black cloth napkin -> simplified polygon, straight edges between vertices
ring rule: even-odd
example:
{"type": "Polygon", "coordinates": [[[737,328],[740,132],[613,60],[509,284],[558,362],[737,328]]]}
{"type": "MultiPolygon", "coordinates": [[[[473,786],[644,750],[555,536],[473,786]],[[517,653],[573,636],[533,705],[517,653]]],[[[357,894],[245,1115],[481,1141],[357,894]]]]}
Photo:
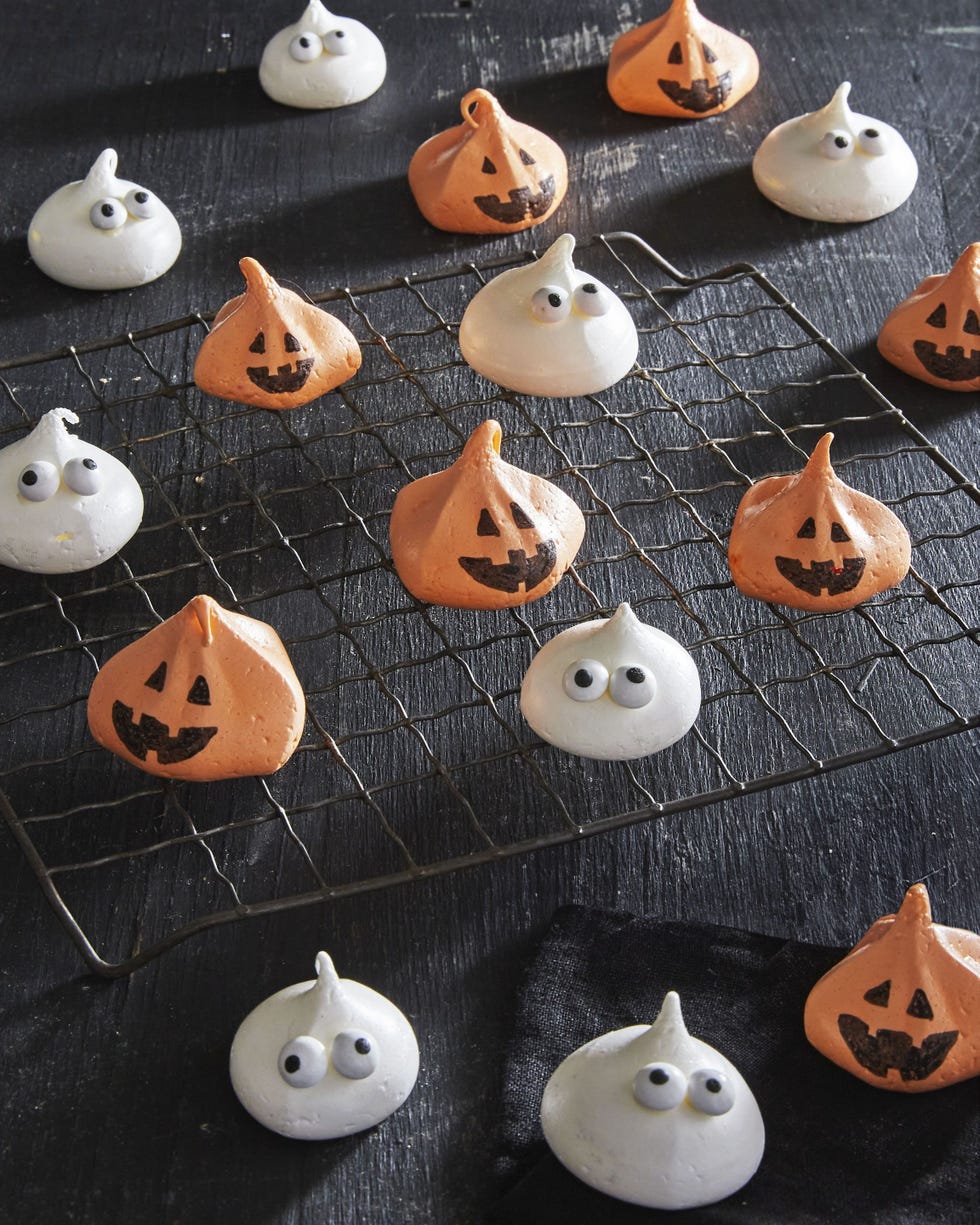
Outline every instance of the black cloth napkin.
{"type": "Polygon", "coordinates": [[[876,1089],[847,1074],[809,1046],[802,1026],[804,1000],[813,984],[845,952],[723,928],[667,922],[569,906],[558,911],[529,970],[519,1000],[504,1075],[500,1185],[517,1182],[487,1215],[495,1225],[649,1225],[656,1221],[703,1225],[789,1225],[833,1222],[845,1225],[978,1225],[980,1221],[980,1090],[976,1079],[926,1094],[904,1094],[876,1089]],[[722,1051],[742,1073],[758,1100],[766,1126],[766,1149],[759,1171],[745,1187],[719,1204],[676,1212],[638,1208],[597,1193],[566,1171],[547,1149],[538,1119],[545,1082],[559,1062],[584,1042],[610,1030],[654,1020],[666,990],[678,990],[688,1031],[722,1051]]]}

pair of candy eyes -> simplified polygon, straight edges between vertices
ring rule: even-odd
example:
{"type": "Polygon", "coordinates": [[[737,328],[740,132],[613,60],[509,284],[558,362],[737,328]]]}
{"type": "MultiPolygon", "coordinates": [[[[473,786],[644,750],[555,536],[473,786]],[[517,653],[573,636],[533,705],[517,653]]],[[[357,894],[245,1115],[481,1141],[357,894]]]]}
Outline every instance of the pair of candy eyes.
{"type": "Polygon", "coordinates": [[[563,687],[566,694],[575,701],[582,702],[595,701],[608,691],[610,698],[619,706],[635,709],[645,706],[653,699],[657,688],[654,679],[646,669],[635,665],[624,665],[615,669],[611,675],[605,665],[596,660],[584,659],[572,663],[566,670],[563,677],[563,687]]]}
{"type": "Polygon", "coordinates": [[[120,228],[130,216],[139,219],[149,219],[157,215],[158,203],[155,197],[143,188],[130,190],[122,201],[111,196],[100,199],[93,204],[89,213],[90,222],[96,228],[108,231],[120,228]]]}
{"type": "Polygon", "coordinates": [[[325,52],[330,55],[339,56],[349,55],[355,50],[356,44],[354,38],[346,31],[337,29],[320,36],[312,32],[303,32],[293,38],[289,45],[289,54],[295,61],[303,63],[313,61],[325,52]]]}
{"type": "Polygon", "coordinates": [[[338,1073],[346,1079],[359,1080],[369,1076],[378,1068],[379,1058],[377,1046],[373,1039],[362,1031],[344,1030],[337,1034],[328,1053],[324,1044],[314,1037],[305,1034],[295,1038],[282,1047],[278,1059],[278,1068],[281,1078],[293,1088],[310,1088],[322,1080],[331,1064],[338,1073]]]}
{"type": "Polygon", "coordinates": [[[531,297],[531,311],[534,318],[543,323],[553,323],[563,321],[574,308],[577,313],[589,317],[597,317],[606,314],[611,306],[612,297],[604,287],[594,282],[585,282],[577,287],[571,294],[562,287],[547,285],[540,288],[531,297]]]}
{"type": "MultiPolygon", "coordinates": [[[[851,155],[853,151],[854,139],[850,132],[840,130],[830,130],[819,141],[819,151],[826,157],[832,160],[839,160],[851,155]]],[[[867,128],[860,132],[857,139],[860,147],[865,153],[874,156],[880,156],[888,152],[888,144],[883,134],[874,128],[867,128]]]]}
{"type": "Polygon", "coordinates": [[[704,1114],[717,1117],[731,1110],[735,1102],[734,1088],[728,1076],[719,1070],[709,1068],[697,1070],[688,1077],[678,1068],[672,1064],[660,1062],[646,1065],[637,1072],[633,1081],[633,1097],[642,1106],[653,1111],[666,1111],[676,1107],[687,1098],[693,1108],[704,1114]]]}
{"type": "Polygon", "coordinates": [[[98,493],[103,487],[103,476],[95,459],[87,457],[68,460],[61,474],[56,466],[48,461],[35,461],[22,471],[18,480],[18,491],[26,499],[33,502],[42,502],[51,497],[58,489],[62,479],[71,491],[84,496],[91,496],[98,493]]]}

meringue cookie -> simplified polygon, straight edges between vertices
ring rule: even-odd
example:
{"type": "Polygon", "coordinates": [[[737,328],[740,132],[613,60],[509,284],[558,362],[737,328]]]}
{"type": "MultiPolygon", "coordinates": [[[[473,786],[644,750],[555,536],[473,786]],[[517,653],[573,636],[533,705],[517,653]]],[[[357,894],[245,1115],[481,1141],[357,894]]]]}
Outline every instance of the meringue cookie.
{"type": "Polygon", "coordinates": [[[520,694],[521,711],[535,733],[566,752],[589,758],[609,760],[636,759],[662,750],[685,735],[697,718],[701,700],[700,678],[691,655],[673,637],[639,620],[625,602],[609,620],[583,622],[561,632],[538,651],[525,675],[520,694]]]}
{"type": "Polygon", "coordinates": [[[884,321],[877,340],[878,351],[890,362],[906,373],[923,381],[946,390],[966,392],[980,390],[980,241],[966,248],[948,273],[928,277],[919,284],[915,291],[895,307],[884,321]]]}
{"type": "Polygon", "coordinates": [[[339,977],[328,954],[321,952],[316,957],[317,978],[285,988],[262,1002],[242,1021],[230,1050],[230,1075],[234,1091],[244,1108],[260,1123],[283,1136],[308,1140],[329,1139],[362,1131],[382,1121],[405,1101],[415,1085],[419,1066],[419,1049],[410,1022],[391,1001],[363,984],[339,977]]]}
{"type": "Polygon", "coordinates": [[[419,147],[408,166],[409,185],[420,211],[432,225],[447,231],[481,234],[517,232],[543,222],[555,212],[565,195],[568,181],[567,161],[560,147],[550,137],[530,126],[513,120],[489,91],[474,88],[461,101],[463,123],[434,136],[419,147]]]}
{"type": "Polygon", "coordinates": [[[71,287],[95,290],[133,288],[157,279],[173,265],[181,249],[181,233],[176,219],[158,197],[139,185],[116,177],[117,155],[113,148],[102,151],[84,180],[72,182],[54,192],[39,206],[29,226],[28,247],[37,266],[51,278],[71,287]]]}
{"type": "Polygon", "coordinates": [[[557,1158],[572,1174],[596,1189],[621,1200],[653,1208],[676,1210],[715,1203],[739,1189],[755,1174],[763,1155],[766,1134],[757,1102],[740,1073],[720,1052],[687,1033],[676,992],[670,991],[653,1025],[636,1025],[604,1034],[579,1048],[557,1067],[544,1090],[540,1117],[546,1141],[557,1158]]]}
{"type": "Polygon", "coordinates": [[[78,423],[78,415],[62,407],[46,412],[29,435],[0,450],[0,564],[35,573],[63,574],[91,569],[116,554],[138,529],[143,513],[143,495],[137,480],[118,459],[68,432],[65,422],[78,423]]]}
{"type": "Polygon", "coordinates": [[[482,287],[467,306],[460,325],[459,342],[463,357],[473,369],[504,387],[521,393],[553,397],[594,394],[611,386],[631,371],[638,353],[638,336],[633,320],[621,300],[601,282],[576,268],[571,260],[576,242],[571,234],[562,234],[536,263],[507,270],[482,287]]]}
{"type": "Polygon", "coordinates": [[[788,212],[810,219],[834,222],[858,222],[878,218],[896,209],[909,197],[917,181],[917,160],[900,134],[886,123],[851,111],[847,100],[851,85],[844,81],[825,108],[781,123],[766,136],[753,158],[753,174],[759,190],[774,203],[788,212]]]}
{"type": "Polygon", "coordinates": [[[265,47],[259,67],[260,84],[270,98],[285,105],[308,109],[336,108],[362,101],[376,92],[384,81],[386,70],[385,52],[377,36],[359,21],[331,14],[319,0],[311,0],[299,21],[279,31],[265,47]]]}

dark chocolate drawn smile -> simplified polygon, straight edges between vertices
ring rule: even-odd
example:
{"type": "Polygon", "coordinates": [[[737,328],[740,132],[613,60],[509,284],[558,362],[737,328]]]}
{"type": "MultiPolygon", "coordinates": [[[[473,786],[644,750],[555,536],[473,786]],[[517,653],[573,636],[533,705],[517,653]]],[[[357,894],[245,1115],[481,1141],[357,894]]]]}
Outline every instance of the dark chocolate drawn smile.
{"type": "Polygon", "coordinates": [[[553,175],[539,181],[540,192],[535,196],[527,186],[510,190],[508,201],[502,202],[497,194],[474,197],[474,202],[485,215],[501,223],[516,224],[528,218],[538,218],[544,215],[553,203],[555,194],[555,181],[553,175]]]}
{"type": "Polygon", "coordinates": [[[662,91],[678,106],[696,113],[705,113],[723,104],[731,92],[733,84],[731,71],[720,74],[714,86],[709,86],[706,79],[693,80],[690,87],[685,88],[675,81],[664,79],[658,79],[658,84],[662,91]]]}
{"type": "Polygon", "coordinates": [[[852,1014],[839,1014],[838,1028],[848,1048],[861,1066],[874,1075],[884,1078],[892,1067],[898,1071],[903,1081],[924,1080],[940,1067],[958,1038],[958,1031],[946,1031],[929,1035],[917,1046],[913,1044],[910,1035],[902,1031],[878,1029],[876,1035],[872,1036],[868,1025],[852,1014]]]}
{"type": "Polygon", "coordinates": [[[799,560],[776,556],[775,563],[780,574],[795,587],[811,595],[818,596],[825,589],[829,597],[851,591],[859,584],[865,568],[866,558],[844,558],[842,568],[836,568],[832,561],[813,562],[810,567],[804,566],[799,560]]]}
{"type": "Polygon", "coordinates": [[[186,727],[180,729],[175,737],[170,735],[168,725],[145,713],[137,723],[133,718],[133,708],[117,700],[112,706],[112,722],[119,739],[129,752],[140,761],[145,761],[149,751],[156,751],[157,761],[162,765],[181,763],[195,756],[204,749],[217,732],[218,727],[186,727]]]}
{"type": "Polygon", "coordinates": [[[962,346],[948,346],[944,353],[940,353],[933,342],[922,340],[915,340],[913,346],[914,353],[925,369],[935,377],[950,382],[971,380],[980,378],[980,350],[972,349],[968,358],[962,346]]]}
{"type": "Polygon", "coordinates": [[[305,385],[314,365],[314,358],[297,360],[294,370],[289,363],[279,366],[276,374],[270,374],[267,366],[246,368],[246,372],[251,381],[261,389],[272,394],[283,394],[298,391],[305,385]]]}
{"type": "Polygon", "coordinates": [[[523,582],[526,591],[530,591],[551,574],[557,562],[557,551],[555,542],[551,540],[537,544],[535,555],[529,557],[524,549],[508,550],[509,563],[495,564],[490,557],[458,557],[459,564],[469,576],[482,585],[509,593],[518,593],[523,582]]]}

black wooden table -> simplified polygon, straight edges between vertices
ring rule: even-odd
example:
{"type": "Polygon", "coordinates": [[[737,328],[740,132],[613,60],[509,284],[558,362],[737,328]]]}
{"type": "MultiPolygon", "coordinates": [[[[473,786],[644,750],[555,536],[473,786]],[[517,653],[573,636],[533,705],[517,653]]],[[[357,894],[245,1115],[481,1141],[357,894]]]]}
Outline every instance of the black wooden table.
{"type": "MultiPolygon", "coordinates": [[[[876,4],[713,0],[706,14],[752,39],[763,65],[759,87],[727,116],[689,125],[619,113],[604,91],[604,60],[616,34],[655,15],[659,5],[519,4],[510,0],[391,5],[365,0],[349,11],[378,32],[390,57],[383,91],[348,113],[287,113],[260,93],[255,68],[267,37],[298,16],[299,4],[147,4],[39,2],[2,15],[4,196],[0,205],[0,359],[55,349],[214,309],[239,289],[236,260],[249,253],[313,293],[540,249],[559,233],[637,232],[682,270],[702,274],[742,260],[756,263],[971,480],[977,473],[975,397],[946,395],[906,378],[879,359],[873,341],[884,314],[926,274],[944,270],[980,230],[976,195],[978,30],[974,5],[954,0],[932,13],[905,0],[876,4]],[[435,233],[414,209],[404,174],[419,142],[457,119],[459,96],[478,83],[495,90],[511,113],[553,135],[568,152],[573,187],[557,217],[530,233],[492,241],[435,233]],[[843,78],[853,81],[852,105],[902,130],[920,161],[919,186],[901,210],[868,226],[821,226],[779,213],[754,190],[749,166],[754,148],[776,122],[823,104],[843,78]],[[185,249],[171,273],[140,291],[90,295],[51,283],[29,263],[24,235],[35,205],[113,144],[123,173],[157,191],[182,221],[185,249]]],[[[494,1178],[499,1078],[520,974],[556,907],[568,901],[848,945],[915,880],[927,880],[939,920],[980,929],[977,733],[966,732],[812,778],[488,864],[218,927],[176,946],[130,977],[108,982],[87,974],[16,845],[4,835],[0,915],[3,1010],[0,1216],[9,1221],[150,1222],[474,1222],[502,1190],[494,1178]],[[300,1145],[264,1132],[236,1104],[226,1074],[228,1044],[244,1013],[273,990],[308,977],[318,948],[330,950],[340,971],[386,992],[412,1018],[421,1040],[422,1074],[409,1103],[382,1127],[344,1142],[300,1145]]],[[[80,888],[89,931],[115,949],[138,950],[151,918],[162,930],[206,884],[199,859],[179,856],[123,885],[94,871],[80,888]]],[[[4,740],[0,786],[16,788],[23,762],[60,756],[64,747],[18,717],[32,684],[79,686],[77,657],[42,651],[35,670],[0,677],[4,740]]],[[[38,410],[63,402],[64,373],[8,369],[0,425],[10,427],[21,399],[38,410]]],[[[50,810],[67,810],[97,769],[76,701],[63,713],[79,743],[79,767],[51,775],[68,793],[43,797],[50,810]]],[[[0,614],[81,589],[0,570],[0,614]]],[[[290,871],[257,837],[245,850],[269,897],[290,871]]],[[[379,870],[356,834],[329,847],[353,879],[379,870]]],[[[165,616],[188,597],[179,573],[167,573],[151,593],[165,616]]],[[[74,855],[112,854],[110,813],[101,832],[90,827],[74,855]]],[[[226,425],[225,443],[247,449],[261,442],[244,415],[226,425]]],[[[0,661],[23,653],[26,628],[6,617],[0,661]]],[[[235,583],[244,592],[261,591],[257,560],[236,562],[235,583]]],[[[301,641],[312,614],[295,604],[281,633],[301,641]]],[[[418,798],[391,816],[407,828],[427,818],[418,798]]],[[[804,718],[805,691],[787,689],[785,715],[804,718]]],[[[884,701],[897,709],[919,700],[896,682],[884,701]]],[[[219,816],[244,793],[210,789],[219,816]]],[[[110,592],[100,614],[119,631],[110,592]]],[[[177,441],[164,461],[182,463],[177,441]]]]}

